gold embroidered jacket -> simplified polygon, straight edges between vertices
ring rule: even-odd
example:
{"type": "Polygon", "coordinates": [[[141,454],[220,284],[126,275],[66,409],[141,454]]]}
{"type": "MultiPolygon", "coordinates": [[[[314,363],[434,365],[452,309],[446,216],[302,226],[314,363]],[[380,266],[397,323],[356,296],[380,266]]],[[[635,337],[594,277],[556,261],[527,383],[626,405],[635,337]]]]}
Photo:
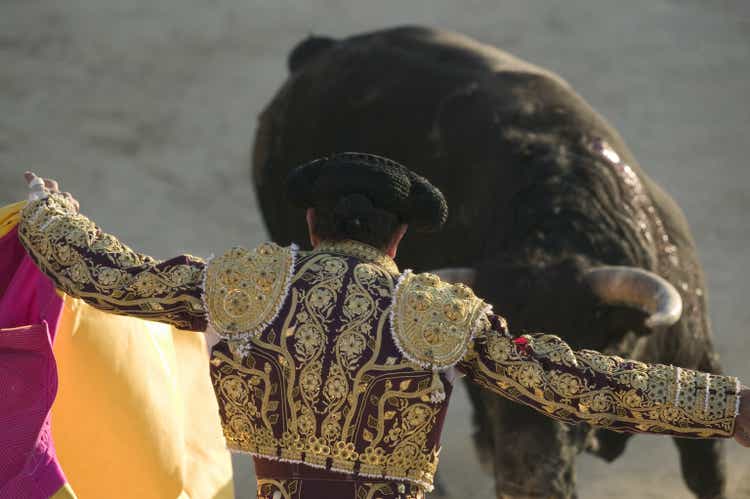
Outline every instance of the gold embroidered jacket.
{"type": "Polygon", "coordinates": [[[666,365],[649,365],[589,351],[573,351],[561,338],[548,335],[511,337],[504,320],[465,286],[447,284],[430,274],[400,273],[394,262],[379,250],[353,241],[320,244],[313,252],[302,252],[268,243],[253,250],[234,249],[208,263],[188,255],[162,261],[138,254],[73,210],[62,196],[54,195],[26,206],[18,237],[42,270],[66,292],[104,310],[167,322],[186,329],[205,330],[209,322],[223,339],[212,350],[211,370],[227,442],[231,448],[261,456],[367,476],[407,481],[430,490],[438,461],[440,435],[451,389],[447,372],[454,368],[489,390],[530,406],[550,416],[570,423],[585,422],[619,431],[660,433],[694,437],[727,437],[733,434],[740,385],[737,378],[706,374],[666,365]]]}

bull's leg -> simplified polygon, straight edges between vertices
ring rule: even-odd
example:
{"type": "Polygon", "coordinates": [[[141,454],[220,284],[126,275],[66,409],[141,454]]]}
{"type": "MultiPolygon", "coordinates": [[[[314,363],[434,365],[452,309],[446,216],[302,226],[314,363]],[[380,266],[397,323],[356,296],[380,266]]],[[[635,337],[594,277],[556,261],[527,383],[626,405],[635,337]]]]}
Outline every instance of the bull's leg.
{"type": "Polygon", "coordinates": [[[724,499],[726,495],[726,469],[725,454],[722,440],[701,440],[678,438],[673,438],[680,455],[681,468],[683,477],[689,489],[700,499],[724,499]]]}
{"type": "Polygon", "coordinates": [[[611,462],[618,458],[624,451],[629,440],[634,435],[623,433],[619,433],[607,430],[599,429],[595,435],[595,447],[587,449],[590,453],[608,462],[611,462]]]}
{"type": "Polygon", "coordinates": [[[486,414],[491,422],[490,435],[493,441],[494,454],[493,465],[497,498],[503,499],[540,498],[571,499],[577,497],[575,487],[575,458],[581,447],[583,440],[576,428],[564,425],[518,404],[485,392],[482,396],[486,414]]]}
{"type": "Polygon", "coordinates": [[[445,497],[449,495],[449,493],[443,482],[441,478],[442,475],[438,472],[439,473],[435,474],[433,484],[434,488],[430,496],[431,497],[445,497]]]}
{"type": "Polygon", "coordinates": [[[491,409],[486,406],[487,400],[492,401],[497,397],[487,397],[486,391],[473,382],[465,382],[465,386],[467,390],[472,408],[473,438],[475,446],[482,469],[487,473],[494,473],[494,468],[493,463],[495,451],[494,445],[494,441],[491,437],[493,433],[493,423],[494,419],[492,415],[491,409]]]}

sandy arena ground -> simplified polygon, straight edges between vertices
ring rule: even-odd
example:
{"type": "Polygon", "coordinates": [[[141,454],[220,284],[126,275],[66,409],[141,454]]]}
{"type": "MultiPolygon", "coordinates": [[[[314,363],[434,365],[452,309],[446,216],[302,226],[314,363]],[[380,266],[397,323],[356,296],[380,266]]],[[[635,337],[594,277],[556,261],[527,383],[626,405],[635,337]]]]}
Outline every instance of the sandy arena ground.
{"type": "MultiPolygon", "coordinates": [[[[236,244],[252,246],[266,238],[249,180],[249,151],[258,114],[285,77],[285,56],[293,44],[310,32],[341,35],[398,24],[417,23],[459,30],[561,74],[620,130],[644,167],[672,193],[688,214],[708,275],[715,338],[727,371],[750,381],[750,343],[746,340],[750,321],[750,273],[747,263],[750,170],[746,153],[750,123],[750,8],[746,0],[581,0],[569,1],[489,0],[358,1],[156,0],[0,0],[0,203],[15,201],[25,194],[20,172],[28,168],[57,179],[80,199],[83,209],[107,229],[141,250],[162,258],[185,251],[204,256],[236,244]]],[[[625,457],[610,466],[584,455],[579,462],[580,498],[691,498],[680,477],[675,449],[669,439],[643,436],[634,439],[625,457]]],[[[440,470],[453,498],[494,498],[491,478],[480,473],[468,436],[469,408],[462,388],[451,405],[440,470]]],[[[750,452],[729,443],[730,497],[750,497],[750,452]]],[[[246,458],[235,459],[238,498],[254,498],[252,471],[246,458]]]]}

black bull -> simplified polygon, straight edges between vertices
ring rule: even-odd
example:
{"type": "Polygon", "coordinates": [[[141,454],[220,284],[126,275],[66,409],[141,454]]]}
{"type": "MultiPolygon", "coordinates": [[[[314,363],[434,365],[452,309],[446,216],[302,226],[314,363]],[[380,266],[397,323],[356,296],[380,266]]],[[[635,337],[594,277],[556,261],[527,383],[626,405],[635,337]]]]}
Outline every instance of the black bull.
{"type": "MultiPolygon", "coordinates": [[[[422,28],[397,28],[339,40],[312,36],[297,46],[289,57],[290,76],[260,118],[253,157],[253,176],[264,219],[275,242],[307,242],[303,212],[291,208],[283,193],[286,174],[296,164],[333,152],[360,151],[391,157],[430,179],[445,193],[451,213],[445,229],[439,234],[409,234],[399,251],[400,266],[423,270],[458,266],[476,269],[475,290],[509,320],[513,332],[541,331],[558,333],[576,348],[593,348],[645,360],[720,372],[707,318],[703,277],[689,229],[677,204],[643,172],[617,132],[558,76],[461,35],[422,28]],[[604,299],[585,282],[586,272],[604,265],[636,267],[661,275],[680,293],[684,312],[673,326],[644,327],[645,311],[630,304],[604,299]]],[[[592,432],[588,427],[568,427],[470,386],[478,450],[495,475],[498,496],[575,497],[574,458],[584,449],[611,460],[623,452],[627,437],[607,431],[592,432]]],[[[724,497],[725,477],[721,442],[675,439],[687,485],[699,497],[724,497]]]]}

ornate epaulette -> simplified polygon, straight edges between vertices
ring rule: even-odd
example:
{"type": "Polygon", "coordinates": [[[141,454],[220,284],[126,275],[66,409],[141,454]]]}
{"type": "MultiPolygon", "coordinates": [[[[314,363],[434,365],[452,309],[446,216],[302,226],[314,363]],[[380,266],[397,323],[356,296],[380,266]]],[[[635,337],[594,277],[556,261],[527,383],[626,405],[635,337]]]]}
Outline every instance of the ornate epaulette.
{"type": "Polygon", "coordinates": [[[210,323],[221,337],[234,341],[257,336],[277,317],[289,291],[296,253],[296,246],[282,247],[272,243],[264,243],[252,251],[242,248],[233,248],[221,256],[213,259],[207,265],[204,284],[204,300],[210,323]]]}
{"type": "Polygon", "coordinates": [[[433,370],[433,400],[439,401],[445,395],[436,372],[445,370],[453,366],[463,358],[475,333],[482,325],[492,308],[476,296],[470,288],[461,284],[451,284],[441,281],[439,277],[430,273],[415,274],[407,270],[401,277],[395,291],[391,313],[391,330],[394,341],[401,352],[406,358],[424,368],[433,370]]]}

